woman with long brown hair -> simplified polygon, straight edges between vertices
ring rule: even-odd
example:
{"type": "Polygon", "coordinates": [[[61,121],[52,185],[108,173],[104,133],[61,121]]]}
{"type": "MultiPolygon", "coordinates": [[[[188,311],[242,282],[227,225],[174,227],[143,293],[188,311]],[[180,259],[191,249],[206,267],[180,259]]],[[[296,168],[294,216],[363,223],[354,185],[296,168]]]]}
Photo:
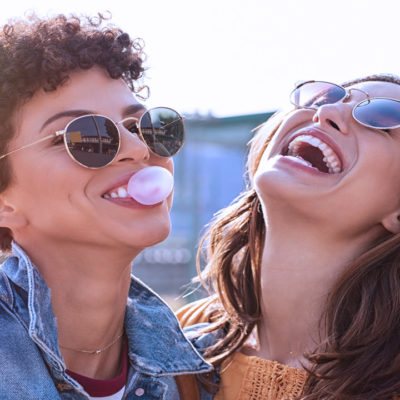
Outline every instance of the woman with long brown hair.
{"type": "Polygon", "coordinates": [[[219,335],[203,353],[219,370],[221,380],[215,400],[284,399],[357,399],[380,400],[391,399],[400,393],[400,93],[400,77],[380,74],[354,80],[341,85],[315,81],[300,83],[290,95],[292,109],[277,114],[259,128],[250,145],[248,164],[249,188],[214,220],[202,243],[206,251],[206,265],[200,276],[213,295],[182,310],[179,314],[184,325],[207,320],[213,323],[205,329],[219,335]]]}

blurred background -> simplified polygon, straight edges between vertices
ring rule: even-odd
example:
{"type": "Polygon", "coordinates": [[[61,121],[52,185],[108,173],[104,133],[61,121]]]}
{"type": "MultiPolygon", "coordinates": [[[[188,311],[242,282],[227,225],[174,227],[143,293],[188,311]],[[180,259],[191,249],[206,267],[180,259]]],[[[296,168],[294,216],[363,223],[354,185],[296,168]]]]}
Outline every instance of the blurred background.
{"type": "Polygon", "coordinates": [[[187,141],[183,151],[175,158],[176,172],[175,197],[172,213],[172,233],[166,241],[143,252],[134,262],[134,272],[164,297],[174,308],[201,295],[198,291],[183,298],[184,285],[195,275],[195,255],[201,231],[205,225],[219,209],[228,205],[242,190],[247,143],[251,136],[251,130],[269,117],[273,111],[286,104],[289,93],[297,80],[318,79],[339,83],[360,76],[381,72],[400,74],[400,55],[397,47],[400,4],[399,0],[338,0],[331,2],[320,0],[204,0],[200,2],[189,0],[112,0],[70,0],[59,5],[52,1],[16,1],[3,4],[0,21],[3,25],[9,18],[21,16],[32,11],[40,15],[63,13],[90,14],[109,11],[112,15],[112,22],[129,32],[130,36],[143,38],[147,55],[145,83],[150,86],[151,95],[145,106],[168,106],[176,109],[186,116],[187,141]]]}

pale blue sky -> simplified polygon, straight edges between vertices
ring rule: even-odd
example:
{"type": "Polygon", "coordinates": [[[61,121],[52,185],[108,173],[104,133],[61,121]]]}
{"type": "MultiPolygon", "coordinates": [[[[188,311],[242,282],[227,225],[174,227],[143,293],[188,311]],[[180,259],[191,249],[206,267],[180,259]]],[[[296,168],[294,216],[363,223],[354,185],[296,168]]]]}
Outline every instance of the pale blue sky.
{"type": "Polygon", "coordinates": [[[15,0],[2,7],[2,23],[9,17],[22,15],[27,9],[35,9],[40,14],[59,12],[90,13],[111,10],[114,22],[135,37],[141,37],[145,40],[148,66],[146,83],[150,86],[152,95],[148,105],[164,105],[173,107],[183,112],[213,113],[220,116],[262,112],[274,109],[285,102],[295,81],[307,79],[320,79],[339,82],[366,74],[381,72],[390,72],[400,74],[399,31],[400,0],[337,0],[333,1],[319,0],[204,0],[200,1],[156,0],[68,0],[59,6],[53,1],[37,0],[32,8],[32,1],[15,0]]]}

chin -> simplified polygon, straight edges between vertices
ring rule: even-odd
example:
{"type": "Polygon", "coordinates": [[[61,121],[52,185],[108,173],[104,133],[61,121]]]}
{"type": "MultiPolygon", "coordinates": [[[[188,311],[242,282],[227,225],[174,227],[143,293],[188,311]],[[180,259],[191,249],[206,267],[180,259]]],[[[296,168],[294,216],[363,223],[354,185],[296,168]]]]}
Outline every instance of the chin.
{"type": "Polygon", "coordinates": [[[266,200],[269,198],[277,198],[284,199],[293,196],[294,193],[293,182],[287,182],[284,176],[277,171],[271,170],[273,171],[266,171],[258,173],[254,176],[254,187],[258,195],[261,199],[266,200]]]}
{"type": "Polygon", "coordinates": [[[257,194],[263,207],[263,211],[270,217],[273,215],[285,215],[293,217],[296,215],[306,217],[312,219],[320,215],[325,216],[327,208],[320,200],[319,192],[318,188],[314,188],[289,179],[276,171],[269,171],[258,174],[254,178],[254,187],[257,194]]]}
{"type": "Polygon", "coordinates": [[[135,243],[135,247],[141,247],[146,248],[157,244],[165,240],[169,236],[171,228],[170,222],[163,224],[159,224],[155,227],[148,227],[142,230],[142,234],[139,239],[134,240],[131,242],[135,243]]]}

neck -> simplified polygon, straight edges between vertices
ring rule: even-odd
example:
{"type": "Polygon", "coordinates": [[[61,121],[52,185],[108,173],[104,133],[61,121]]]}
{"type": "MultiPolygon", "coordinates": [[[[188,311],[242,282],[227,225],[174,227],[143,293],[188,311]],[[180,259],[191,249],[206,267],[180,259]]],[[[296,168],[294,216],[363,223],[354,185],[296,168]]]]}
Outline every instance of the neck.
{"type": "Polygon", "coordinates": [[[135,253],[131,250],[98,248],[91,249],[86,245],[81,248],[77,245],[71,248],[66,245],[51,246],[47,244],[45,257],[40,250],[44,247],[27,248],[23,246],[40,271],[51,291],[51,298],[53,310],[57,321],[60,349],[68,369],[82,375],[98,379],[109,379],[117,376],[119,372],[121,359],[122,337],[116,340],[123,330],[126,305],[130,283],[131,261],[139,251],[135,253]],[[71,349],[97,350],[104,348],[115,341],[112,345],[98,354],[92,354],[76,351],[71,349]]]}
{"type": "Polygon", "coordinates": [[[259,338],[259,349],[250,351],[255,355],[297,367],[307,364],[304,353],[312,352],[324,338],[325,332],[320,320],[323,316],[328,296],[335,283],[350,263],[366,250],[368,245],[377,234],[377,229],[363,237],[351,238],[333,234],[315,223],[308,225],[302,221],[294,221],[292,215],[289,220],[267,221],[268,228],[264,248],[261,269],[262,319],[258,328],[259,338]]]}

